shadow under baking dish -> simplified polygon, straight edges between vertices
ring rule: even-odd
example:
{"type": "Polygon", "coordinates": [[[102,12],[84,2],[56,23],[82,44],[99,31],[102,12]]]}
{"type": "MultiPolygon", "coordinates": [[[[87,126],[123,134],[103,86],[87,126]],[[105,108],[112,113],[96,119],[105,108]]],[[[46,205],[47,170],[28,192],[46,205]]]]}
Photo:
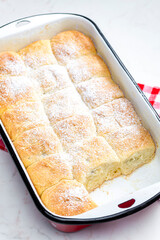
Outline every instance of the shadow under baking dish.
{"type": "Polygon", "coordinates": [[[53,226],[62,231],[70,232],[78,230],[89,224],[112,220],[126,216],[140,210],[153,202],[160,197],[160,141],[160,118],[134,80],[113,49],[94,22],[84,16],[73,14],[63,14],[45,14],[24,18],[13,22],[0,27],[0,51],[12,50],[16,51],[34,41],[41,39],[50,38],[60,32],[67,30],[78,30],[91,37],[100,56],[104,59],[110,70],[113,79],[120,87],[123,91],[125,95],[132,103],[138,114],[141,118],[144,125],[150,132],[157,146],[156,156],[153,161],[138,169],[128,177],[121,176],[111,181],[106,182],[99,188],[94,191],[90,194],[95,202],[100,206],[97,208],[80,215],[71,217],[62,217],[52,213],[45,208],[38,195],[9,137],[2,123],[0,123],[0,133],[25,183],[37,207],[45,217],[52,221],[53,226]]]}

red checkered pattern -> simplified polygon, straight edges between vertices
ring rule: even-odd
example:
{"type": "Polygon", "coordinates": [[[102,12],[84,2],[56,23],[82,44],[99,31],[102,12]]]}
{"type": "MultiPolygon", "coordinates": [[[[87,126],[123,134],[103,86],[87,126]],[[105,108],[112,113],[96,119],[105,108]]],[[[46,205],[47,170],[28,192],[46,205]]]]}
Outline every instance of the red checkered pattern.
{"type": "Polygon", "coordinates": [[[160,115],[160,88],[158,87],[153,87],[147,86],[143,84],[138,84],[141,89],[145,94],[154,108],[155,108],[159,115],[160,115]]]}
{"type": "MultiPolygon", "coordinates": [[[[156,110],[160,116],[160,89],[159,87],[155,87],[147,86],[143,84],[138,84],[141,89],[145,94],[149,100],[150,102],[156,110]]],[[[0,136],[0,149],[6,151],[7,151],[7,150],[0,136]]]]}

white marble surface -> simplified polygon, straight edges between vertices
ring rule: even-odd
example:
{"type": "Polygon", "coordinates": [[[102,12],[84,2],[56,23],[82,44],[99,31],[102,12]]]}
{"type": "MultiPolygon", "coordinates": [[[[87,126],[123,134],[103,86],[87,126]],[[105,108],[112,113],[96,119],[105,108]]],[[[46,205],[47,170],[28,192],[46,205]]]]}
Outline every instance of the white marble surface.
{"type": "MultiPolygon", "coordinates": [[[[50,12],[68,12],[79,13],[87,16],[94,20],[108,39],[113,47],[125,64],[137,82],[160,86],[160,31],[159,22],[160,24],[160,0],[151,0],[153,1],[145,0],[118,0],[107,1],[97,0],[91,1],[83,0],[79,1],[73,0],[29,0],[25,1],[19,0],[0,0],[0,26],[15,19],[36,14],[50,12]]],[[[95,225],[76,233],[68,234],[59,232],[52,227],[48,222],[38,211],[33,203],[9,154],[4,152],[0,151],[0,240],[8,240],[17,239],[33,240],[37,239],[41,240],[56,239],[68,240],[71,239],[81,239],[85,240],[94,239],[125,240],[138,240],[142,239],[149,240],[151,239],[156,240],[160,240],[160,202],[158,201],[149,207],[138,213],[117,221],[95,225]]]]}

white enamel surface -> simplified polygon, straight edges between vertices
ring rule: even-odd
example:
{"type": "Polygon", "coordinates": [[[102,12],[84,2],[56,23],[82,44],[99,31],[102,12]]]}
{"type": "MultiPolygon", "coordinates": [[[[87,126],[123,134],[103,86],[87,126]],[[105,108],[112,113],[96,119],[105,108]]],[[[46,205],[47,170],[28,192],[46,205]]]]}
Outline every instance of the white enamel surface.
{"type": "MultiPolygon", "coordinates": [[[[0,201],[1,222],[0,227],[0,239],[25,239],[34,239],[38,236],[41,239],[53,238],[55,232],[48,225],[43,217],[35,208],[21,179],[9,154],[0,151],[0,160],[4,168],[0,168],[1,173],[2,197],[0,201]],[[9,223],[10,227],[8,229],[6,223],[9,223]]],[[[0,44],[0,51],[20,48],[34,40],[51,36],[59,31],[69,29],[68,24],[71,26],[88,34],[91,30],[95,42],[104,59],[107,53],[108,64],[112,71],[112,75],[123,88],[129,88],[132,93],[132,96],[137,95],[132,100],[138,112],[143,112],[142,118],[147,128],[152,130],[152,134],[157,141],[160,133],[158,128],[159,126],[154,116],[150,114],[150,110],[144,104],[143,100],[132,85],[126,80],[124,85],[120,80],[126,78],[123,72],[115,62],[114,58],[110,55],[110,51],[103,46],[103,41],[97,37],[96,32],[91,24],[83,24],[83,19],[80,24],[67,17],[64,24],[48,25],[45,29],[40,27],[41,25],[54,20],[53,16],[46,16],[48,17],[30,19],[31,23],[22,27],[16,28],[14,23],[2,31],[0,30],[0,35],[1,39],[0,44]],[[33,28],[32,34],[28,33],[28,28],[33,28]],[[10,35],[11,33],[14,38],[14,42],[10,35]],[[5,34],[5,39],[1,36],[5,34]],[[118,74],[120,78],[116,78],[118,74]]],[[[111,214],[110,210],[114,208],[114,212],[121,210],[117,208],[117,203],[130,199],[130,197],[136,196],[137,200],[135,204],[138,204],[143,201],[152,196],[159,191],[159,184],[154,184],[160,181],[160,163],[158,160],[159,152],[158,150],[157,156],[153,162],[143,167],[127,178],[118,178],[113,181],[103,185],[103,191],[97,193],[101,196],[97,200],[100,204],[108,201],[108,208],[101,206],[98,211],[94,210],[94,216],[96,215],[111,214]],[[112,199],[116,199],[114,203],[112,203],[112,199]],[[144,189],[141,191],[136,191],[140,189],[144,189]],[[120,189],[117,193],[117,188],[120,189]]],[[[99,236],[103,239],[106,225],[110,226],[113,230],[112,234],[109,228],[106,234],[114,239],[127,239],[127,234],[125,237],[125,225],[129,222],[125,219],[112,223],[101,224],[102,227],[97,227],[97,232],[94,227],[82,231],[86,234],[81,233],[76,235],[76,239],[80,239],[80,236],[87,239],[94,239],[94,237],[99,236]],[[118,237],[119,232],[122,232],[122,238],[116,238],[116,232],[118,237]],[[90,233],[94,232],[95,236],[90,233]],[[119,229],[121,225],[123,229],[119,229]]],[[[135,216],[139,216],[140,220],[145,222],[145,216],[151,214],[151,208],[153,212],[152,220],[156,219],[157,213],[155,213],[158,208],[159,203],[155,203],[153,206],[129,218],[130,219],[129,228],[129,232],[133,233],[132,228],[132,224],[135,225],[134,221],[137,221],[135,216]]],[[[109,35],[105,27],[104,18],[100,13],[97,16],[97,21],[102,18],[100,26],[102,33],[105,28],[105,36],[109,35]]],[[[143,229],[141,221],[137,227],[141,232],[140,225],[146,236],[146,240],[149,235],[143,229]]],[[[127,59],[127,48],[129,53],[130,46],[125,45],[123,48],[127,59]]],[[[63,239],[64,235],[59,233],[56,238],[63,239]]],[[[119,55],[123,61],[123,56],[120,54],[123,49],[119,49],[119,55]]],[[[154,85],[153,79],[152,79],[146,83],[154,85]]],[[[135,239],[134,236],[138,239],[136,233],[129,239],[135,239]]],[[[57,21],[61,21],[60,16],[56,16],[57,21]]],[[[110,16],[110,21],[114,21],[114,16],[110,16]]],[[[113,31],[113,40],[117,38],[113,31]]],[[[127,13],[126,18],[122,16],[120,19],[127,19],[127,13]]],[[[68,239],[74,239],[74,235],[70,237],[68,239]]],[[[129,92],[126,96],[131,98],[129,92]]],[[[155,224],[154,229],[158,231],[155,224]]],[[[121,41],[126,40],[121,37],[121,41]]],[[[128,63],[127,67],[130,71],[129,65],[128,63]]],[[[89,17],[93,18],[91,13],[89,17]]],[[[111,28],[109,34],[111,37],[111,28]]],[[[155,76],[155,85],[157,84],[155,76]]],[[[89,214],[92,216],[92,210],[89,214]]],[[[110,41],[114,48],[114,46],[111,40],[110,41]]],[[[135,72],[134,76],[139,73],[135,72]]],[[[120,41],[120,46],[123,44],[120,41]]],[[[132,5],[133,11],[134,13],[134,8],[132,5]]],[[[119,24],[117,28],[121,27],[119,24]]],[[[149,219],[147,223],[149,226],[149,219]]],[[[142,83],[144,82],[137,79],[142,83]]],[[[96,6],[94,11],[96,12],[96,6]]],[[[80,13],[85,14],[85,12],[80,13]]],[[[156,61],[155,59],[151,61],[156,61]]]]}

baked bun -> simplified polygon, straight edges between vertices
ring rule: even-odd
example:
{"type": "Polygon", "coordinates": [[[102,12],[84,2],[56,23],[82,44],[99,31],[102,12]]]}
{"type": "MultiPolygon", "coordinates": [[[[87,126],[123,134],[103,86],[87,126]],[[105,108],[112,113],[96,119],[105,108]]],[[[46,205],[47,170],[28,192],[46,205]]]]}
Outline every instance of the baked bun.
{"type": "Polygon", "coordinates": [[[149,162],[154,156],[155,154],[155,146],[153,141],[149,133],[143,126],[139,125],[131,125],[133,126],[129,126],[118,129],[109,133],[105,135],[105,138],[115,151],[120,159],[121,163],[121,168],[122,174],[127,175],[131,173],[136,169],[141,166],[145,163],[149,162]]]}
{"type": "Polygon", "coordinates": [[[24,132],[33,128],[41,126],[49,126],[49,122],[44,110],[42,103],[40,101],[36,102],[21,102],[8,109],[2,114],[1,119],[10,137],[13,141],[24,132]]]}
{"type": "Polygon", "coordinates": [[[0,75],[7,75],[16,76],[25,75],[26,73],[26,68],[24,63],[22,59],[16,52],[8,51],[9,52],[4,52],[0,53],[0,75]]]}
{"type": "Polygon", "coordinates": [[[117,98],[123,97],[123,94],[119,87],[112,81],[108,81],[108,79],[104,77],[100,78],[93,78],[90,80],[80,83],[77,85],[77,89],[81,96],[83,100],[89,108],[94,109],[92,108],[96,108],[103,104],[107,103],[117,98]]]}
{"type": "Polygon", "coordinates": [[[81,214],[94,208],[98,206],[92,201],[92,200],[83,185],[75,180],[63,180],[58,183],[58,184],[51,187],[44,191],[41,197],[42,201],[47,208],[48,209],[58,215],[65,216],[72,216],[76,215],[81,214]]]}
{"type": "Polygon", "coordinates": [[[84,55],[91,54],[96,54],[96,50],[92,41],[90,38],[80,32],[76,31],[66,31],[61,33],[60,33],[55,36],[51,39],[51,42],[52,50],[56,58],[60,64],[67,64],[69,60],[77,58],[84,55]]]}
{"type": "Polygon", "coordinates": [[[67,67],[70,77],[74,83],[78,84],[77,83],[88,80],[94,77],[105,77],[109,80],[111,80],[111,75],[107,66],[101,58],[100,56],[96,55],[86,55],[88,56],[83,56],[75,60],[70,61],[67,67]]]}
{"type": "Polygon", "coordinates": [[[141,123],[140,119],[137,115],[131,103],[125,98],[120,98],[112,101],[106,104],[104,104],[97,108],[92,110],[92,113],[98,134],[102,135],[102,137],[104,133],[109,133],[116,130],[126,126],[135,125],[141,125],[141,123]]]}
{"type": "Polygon", "coordinates": [[[61,151],[62,150],[61,145],[59,140],[53,131],[53,129],[49,126],[46,126],[42,127],[37,127],[30,130],[26,131],[22,134],[14,141],[14,145],[25,167],[27,167],[37,161],[43,158],[48,155],[57,153],[61,151]]]}
{"type": "Polygon", "coordinates": [[[68,75],[66,68],[57,64],[53,64],[55,65],[46,65],[42,66],[31,72],[31,77],[38,83],[44,94],[50,92],[55,92],[59,90],[64,89],[73,85],[68,75]]]}
{"type": "Polygon", "coordinates": [[[57,62],[52,52],[51,45],[49,40],[41,40],[34,42],[24,48],[19,51],[19,55],[21,56],[24,61],[24,62],[27,67],[36,68],[37,68],[41,66],[46,65],[56,64],[57,62]]]}
{"type": "Polygon", "coordinates": [[[69,157],[65,154],[54,154],[45,157],[41,160],[34,163],[27,168],[27,171],[39,195],[41,195],[44,190],[56,184],[61,180],[63,179],[67,179],[69,180],[73,179],[72,173],[72,169],[69,163],[69,157]]]}
{"type": "Polygon", "coordinates": [[[73,163],[73,175],[76,180],[84,184],[84,185],[89,192],[93,191],[94,189],[98,187],[106,180],[112,179],[113,178],[121,174],[120,167],[120,162],[115,152],[103,137],[93,137],[76,144],[75,145],[70,151],[70,154],[73,155],[74,162],[73,163]]]}
{"type": "Polygon", "coordinates": [[[51,124],[53,126],[58,122],[65,119],[73,116],[77,114],[83,114],[88,111],[87,110],[87,109],[81,98],[73,86],[72,87],[66,88],[62,90],[55,92],[57,93],[52,92],[48,94],[45,94],[44,98],[42,99],[46,113],[51,124]]]}
{"type": "Polygon", "coordinates": [[[0,75],[0,115],[6,110],[10,108],[16,104],[21,102],[30,101],[39,101],[38,96],[31,81],[28,77],[20,76],[5,76],[1,77],[0,75]]]}
{"type": "Polygon", "coordinates": [[[85,114],[87,115],[76,115],[59,122],[54,125],[54,130],[57,135],[59,138],[63,146],[66,150],[72,147],[75,142],[78,142],[95,135],[96,133],[96,131],[93,120],[89,114],[85,114]]]}

